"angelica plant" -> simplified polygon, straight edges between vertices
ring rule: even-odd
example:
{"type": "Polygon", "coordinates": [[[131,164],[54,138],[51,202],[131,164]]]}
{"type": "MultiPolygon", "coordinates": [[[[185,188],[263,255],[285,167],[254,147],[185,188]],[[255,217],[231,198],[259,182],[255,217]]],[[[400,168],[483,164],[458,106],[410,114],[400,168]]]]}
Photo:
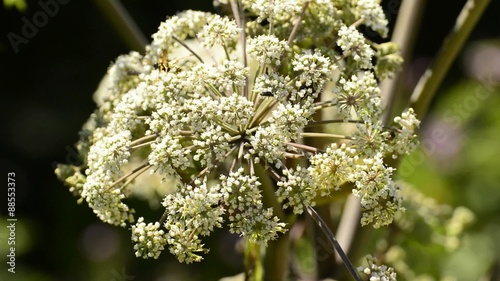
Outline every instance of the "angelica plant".
{"type": "MultiPolygon", "coordinates": [[[[397,69],[402,59],[393,52],[385,52],[387,44],[374,44],[362,33],[361,26],[372,29],[382,37],[388,36],[387,21],[378,0],[333,1],[327,0],[220,1],[215,4],[231,6],[233,15],[225,16],[195,11],[185,11],[162,22],[143,55],[133,52],[118,57],[108,70],[109,87],[100,94],[98,107],[83,128],[77,148],[84,162],[81,166],[60,165],[56,172],[102,221],[113,225],[131,228],[135,254],[143,258],[157,258],[166,248],[182,263],[200,262],[208,249],[202,240],[217,228],[226,228],[244,238],[248,246],[264,247],[288,231],[308,206],[346,196],[341,190],[350,189],[359,200],[363,213],[360,223],[378,228],[390,224],[398,212],[403,211],[400,187],[393,179],[394,169],[385,161],[411,152],[418,144],[415,132],[420,123],[410,107],[389,123],[383,123],[379,82],[397,69]],[[131,190],[135,182],[154,173],[175,186],[172,192],[162,195],[163,216],[148,222],[123,200],[135,194],[131,190]],[[313,139],[321,139],[321,145],[314,145],[313,139]]],[[[389,272],[390,280],[394,280],[395,272],[370,267],[362,272],[389,272]]]]}

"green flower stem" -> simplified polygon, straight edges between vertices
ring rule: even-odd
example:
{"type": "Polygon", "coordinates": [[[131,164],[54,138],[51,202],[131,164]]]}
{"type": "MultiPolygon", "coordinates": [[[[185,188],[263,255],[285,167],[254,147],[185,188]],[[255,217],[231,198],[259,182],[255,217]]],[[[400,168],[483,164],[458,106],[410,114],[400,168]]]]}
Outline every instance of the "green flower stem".
{"type": "MultiPolygon", "coordinates": [[[[247,45],[246,40],[247,40],[245,24],[246,21],[245,18],[242,5],[241,0],[236,1],[230,1],[231,9],[236,21],[238,26],[241,30],[241,35],[239,39],[240,41],[241,51],[243,63],[245,68],[248,66],[247,52],[246,49],[247,45]]],[[[247,99],[249,96],[249,78],[247,75],[245,86],[243,89],[243,94],[247,99]]]]}
{"type": "Polygon", "coordinates": [[[251,128],[262,122],[262,121],[267,115],[274,107],[277,102],[278,101],[274,100],[267,99],[263,101],[258,103],[258,107],[255,114],[252,119],[249,127],[251,128]]]}
{"type": "Polygon", "coordinates": [[[422,120],[426,113],[431,102],[449,69],[460,51],[469,35],[491,0],[469,0],[464,6],[458,18],[454,27],[451,32],[445,40],[440,51],[432,64],[422,76],[412,94],[411,99],[411,106],[413,107],[418,118],[422,120]]]}
{"type": "Polygon", "coordinates": [[[217,90],[214,86],[210,84],[206,84],[208,88],[213,95],[213,97],[219,98],[225,96],[222,93],[217,90]]]}
{"type": "Polygon", "coordinates": [[[261,245],[251,242],[247,239],[245,239],[246,246],[244,252],[244,264],[246,269],[245,272],[245,280],[259,281],[263,281],[263,267],[262,260],[260,252],[261,248],[261,245]]]}
{"type": "Polygon", "coordinates": [[[158,134],[153,134],[151,135],[145,136],[137,139],[133,141],[129,144],[129,148],[133,148],[135,146],[139,144],[146,143],[146,142],[149,143],[152,141],[156,140],[156,139],[158,136],[158,134]]]}
{"type": "MultiPolygon", "coordinates": [[[[136,168],[130,172],[121,177],[112,183],[107,189],[108,190],[112,188],[121,182],[128,178],[132,176],[132,180],[134,179],[145,171],[152,166],[146,163],[145,163],[136,168]]],[[[128,183],[127,184],[131,181],[130,180],[126,182],[128,183]]],[[[122,187],[126,185],[125,183],[122,187]]]]}
{"type": "Polygon", "coordinates": [[[307,133],[305,132],[300,134],[302,137],[306,137],[323,138],[327,138],[344,139],[351,140],[352,138],[348,136],[344,135],[337,134],[323,133],[307,133]]]}
{"type": "MultiPolygon", "coordinates": [[[[307,128],[321,126],[331,124],[340,124],[338,123],[347,124],[365,124],[365,121],[361,120],[354,120],[350,119],[346,120],[342,119],[330,119],[332,120],[327,120],[315,121],[311,122],[305,126],[307,128]]],[[[390,126],[384,125],[383,128],[390,131],[401,131],[400,129],[390,126]]]]}
{"type": "Polygon", "coordinates": [[[131,176],[121,187],[122,190],[124,188],[133,181],[139,176],[143,173],[149,170],[152,166],[148,164],[145,164],[140,167],[142,169],[138,170],[133,170],[136,171],[131,176]]]}
{"type": "Polygon", "coordinates": [[[331,101],[322,101],[315,103],[315,105],[314,110],[318,111],[319,110],[336,106],[336,103],[335,103],[331,101]]]}
{"type": "MultiPolygon", "coordinates": [[[[257,80],[258,76],[262,74],[265,68],[261,65],[259,64],[256,69],[255,74],[253,77],[253,81],[252,85],[255,85],[257,80]]],[[[254,92],[256,91],[251,91],[249,94],[249,100],[254,103],[255,106],[256,104],[256,99],[258,96],[258,94],[254,92]]],[[[248,87],[249,86],[247,82],[246,87],[248,87]]]]}
{"type": "Polygon", "coordinates": [[[288,265],[289,255],[289,232],[281,235],[275,240],[268,243],[266,250],[266,254],[264,258],[264,281],[280,281],[287,280],[288,265]]]}
{"type": "Polygon", "coordinates": [[[289,159],[299,159],[304,158],[304,155],[302,154],[286,153],[285,152],[285,157],[289,159]]]}
{"type": "Polygon", "coordinates": [[[287,145],[292,146],[296,148],[298,148],[302,150],[309,151],[315,153],[319,153],[321,150],[315,147],[302,144],[298,143],[288,142],[287,145]]]}
{"type": "Polygon", "coordinates": [[[278,201],[276,196],[274,188],[275,184],[274,182],[266,172],[266,170],[260,164],[256,164],[254,167],[256,175],[259,179],[262,185],[262,189],[263,203],[266,208],[272,207],[274,214],[281,220],[279,221],[287,222],[287,218],[284,213],[281,205],[278,201]]]}
{"type": "Polygon", "coordinates": [[[287,42],[290,47],[293,41],[296,36],[298,30],[302,21],[304,15],[309,5],[310,1],[306,1],[302,9],[301,13],[298,18],[297,20],[296,18],[295,24],[291,32],[287,41],[287,42]]]}
{"type": "Polygon", "coordinates": [[[330,119],[332,120],[328,120],[314,121],[307,124],[306,127],[311,127],[324,125],[336,123],[344,123],[359,124],[363,124],[366,122],[362,120],[354,120],[348,119],[350,120],[338,119],[330,119]]]}
{"type": "MultiPolygon", "coordinates": [[[[268,243],[266,250],[264,261],[264,281],[277,281],[284,280],[288,270],[288,261],[289,239],[288,231],[287,233],[281,235],[275,240],[268,243]]],[[[278,201],[274,189],[275,183],[266,172],[266,171],[262,165],[258,164],[254,166],[255,171],[261,182],[264,207],[272,207],[275,215],[282,221],[287,223],[288,227],[292,226],[290,221],[293,217],[288,218],[283,211],[281,205],[278,201]]]]}
{"type": "Polygon", "coordinates": [[[180,41],[177,37],[173,36],[172,38],[178,43],[186,49],[193,55],[202,63],[204,63],[204,62],[200,56],[186,44],[181,40],[180,41]]]}
{"type": "Polygon", "coordinates": [[[153,141],[151,141],[139,144],[133,146],[129,146],[128,149],[132,150],[143,147],[144,146],[148,146],[154,143],[155,143],[154,139],[153,141]]]}

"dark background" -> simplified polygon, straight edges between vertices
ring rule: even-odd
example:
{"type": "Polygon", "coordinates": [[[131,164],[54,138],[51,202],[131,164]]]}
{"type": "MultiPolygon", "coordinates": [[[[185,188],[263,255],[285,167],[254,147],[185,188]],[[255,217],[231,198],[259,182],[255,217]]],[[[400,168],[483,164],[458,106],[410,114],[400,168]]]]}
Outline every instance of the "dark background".
{"type": "MultiPolygon", "coordinates": [[[[23,13],[13,9],[0,8],[0,152],[1,182],[6,182],[7,172],[16,172],[16,197],[17,237],[19,244],[17,251],[16,269],[18,273],[13,280],[120,280],[119,275],[126,281],[140,275],[135,280],[215,280],[220,277],[241,272],[240,260],[229,255],[233,243],[221,243],[219,248],[212,247],[211,252],[203,263],[189,266],[179,265],[167,251],[161,256],[161,262],[134,258],[128,230],[102,225],[85,204],[78,205],[75,198],[56,178],[53,172],[55,163],[76,161],[69,148],[78,140],[78,132],[94,108],[92,95],[111,62],[119,55],[130,50],[93,1],[72,1],[59,5],[59,11],[25,43],[19,45],[16,54],[7,37],[10,32],[22,35],[23,16],[31,22],[35,13],[41,10],[37,1],[27,1],[28,9],[23,13]]],[[[413,59],[429,59],[436,53],[444,37],[453,25],[457,16],[465,1],[446,0],[442,1],[428,1],[413,59]]],[[[188,8],[207,10],[211,9],[211,1],[150,1],[128,0],[122,2],[148,38],[166,16],[188,8]]],[[[492,1],[487,11],[471,35],[470,42],[484,39],[499,38],[500,16],[500,1],[492,1]]],[[[444,83],[443,88],[464,75],[459,59],[444,83]]],[[[216,238],[220,242],[235,239],[220,232],[216,238]]],[[[2,250],[5,246],[5,228],[0,231],[2,250]]],[[[6,203],[1,203],[2,224],[5,219],[6,203]]],[[[399,1],[383,1],[383,6],[397,5],[399,1]]],[[[6,276],[3,262],[0,277],[6,276]]],[[[5,198],[6,192],[1,191],[0,198],[5,198]]],[[[2,251],[0,260],[4,262],[5,255],[2,251]]],[[[390,15],[392,24],[397,15],[390,15]]],[[[416,76],[422,71],[415,68],[416,76]]],[[[417,81],[408,80],[410,86],[417,81]]]]}

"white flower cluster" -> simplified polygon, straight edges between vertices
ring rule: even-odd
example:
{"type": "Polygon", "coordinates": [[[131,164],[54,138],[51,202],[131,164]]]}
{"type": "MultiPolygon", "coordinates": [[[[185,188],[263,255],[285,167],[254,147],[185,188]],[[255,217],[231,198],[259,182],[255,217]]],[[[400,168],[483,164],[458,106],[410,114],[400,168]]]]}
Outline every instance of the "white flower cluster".
{"type": "Polygon", "coordinates": [[[351,26],[342,26],[338,33],[339,39],[337,40],[337,44],[342,50],[345,57],[351,57],[358,64],[361,69],[369,69],[373,67],[372,63],[372,59],[375,53],[371,47],[367,43],[365,38],[355,27],[351,26]]]}
{"type": "Polygon", "coordinates": [[[210,14],[203,12],[189,10],[174,16],[160,24],[158,31],[152,35],[153,42],[147,46],[146,50],[148,59],[154,60],[160,58],[163,54],[163,52],[171,52],[178,44],[174,39],[185,40],[188,36],[192,37],[205,26],[207,18],[210,14]]]}
{"type": "Polygon", "coordinates": [[[250,11],[258,16],[257,21],[260,22],[264,20],[275,23],[283,21],[288,20],[293,17],[300,13],[302,5],[305,4],[303,0],[262,0],[248,0],[243,4],[248,7],[250,11]]]}
{"type": "Polygon", "coordinates": [[[385,265],[377,265],[377,259],[369,254],[366,258],[368,263],[368,267],[358,267],[358,271],[363,273],[369,276],[369,281],[397,281],[397,275],[392,267],[389,267],[385,265]]]}
{"type": "Polygon", "coordinates": [[[372,223],[374,228],[378,228],[391,223],[397,211],[403,210],[401,206],[402,200],[399,194],[399,187],[391,179],[392,173],[394,169],[390,167],[386,167],[382,158],[382,154],[378,153],[374,158],[364,158],[361,164],[357,165],[353,175],[356,189],[353,190],[353,194],[361,199],[361,204],[364,212],[361,221],[362,226],[372,223]]]}
{"type": "Polygon", "coordinates": [[[385,166],[380,152],[371,158],[359,158],[359,154],[355,149],[348,147],[344,143],[338,148],[336,144],[332,144],[327,149],[325,153],[317,154],[310,158],[311,163],[309,171],[316,188],[322,196],[330,195],[332,189],[339,190],[342,185],[347,182],[354,183],[355,187],[352,192],[355,196],[360,198],[363,211],[363,216],[361,220],[362,225],[372,224],[376,228],[390,224],[398,211],[404,210],[401,205],[402,199],[399,193],[399,186],[393,182],[392,178],[393,168],[385,166]]]}
{"type": "Polygon", "coordinates": [[[157,141],[151,144],[151,152],[148,157],[149,164],[155,167],[156,171],[167,177],[173,177],[177,176],[176,169],[186,169],[190,165],[190,161],[189,157],[191,153],[191,149],[182,147],[180,140],[168,134],[158,137],[157,141]]]}
{"type": "Polygon", "coordinates": [[[226,17],[222,17],[218,15],[211,15],[207,20],[207,24],[203,26],[202,30],[198,33],[198,37],[202,40],[202,45],[208,48],[212,47],[216,45],[228,46],[234,46],[237,40],[237,37],[240,31],[235,21],[230,19],[226,17]]]}
{"type": "Polygon", "coordinates": [[[263,208],[262,196],[259,188],[261,184],[255,176],[246,175],[243,168],[239,168],[236,172],[232,172],[228,176],[222,175],[220,177],[221,182],[220,187],[224,204],[228,206],[227,211],[229,215],[230,227],[231,232],[240,234],[249,237],[250,240],[257,243],[265,244],[270,240],[274,240],[279,232],[284,232],[285,223],[279,221],[277,217],[273,215],[272,208],[263,208]]]}
{"type": "Polygon", "coordinates": [[[219,203],[223,195],[220,191],[218,186],[212,188],[207,186],[205,181],[197,179],[194,182],[195,186],[187,185],[178,186],[178,192],[166,196],[162,204],[166,209],[166,218],[164,224],[166,231],[166,244],[168,244],[170,252],[176,256],[179,261],[189,263],[202,260],[200,253],[206,253],[208,250],[203,247],[200,237],[209,235],[214,229],[222,227],[224,209],[219,203]]]}
{"type": "Polygon", "coordinates": [[[373,157],[378,153],[382,151],[389,151],[387,140],[389,136],[388,132],[384,130],[383,126],[381,121],[375,121],[374,123],[366,122],[362,124],[356,124],[358,131],[352,135],[353,139],[353,146],[363,155],[369,157],[373,157]]]}
{"type": "Polygon", "coordinates": [[[86,171],[87,179],[82,189],[81,197],[85,199],[94,212],[102,221],[115,225],[126,226],[127,221],[133,222],[132,210],[125,204],[121,201],[125,196],[120,188],[110,188],[110,186],[121,174],[120,166],[127,163],[130,152],[126,149],[130,141],[130,131],[124,131],[119,134],[106,136],[97,141],[91,147],[87,159],[88,167],[86,171]]]}
{"type": "Polygon", "coordinates": [[[416,149],[418,145],[418,141],[417,137],[415,133],[420,124],[420,120],[417,119],[413,109],[409,107],[409,109],[402,113],[402,115],[394,118],[394,122],[400,125],[401,129],[398,130],[398,133],[392,143],[391,148],[394,152],[394,156],[405,154],[408,154],[416,149]]]}
{"type": "Polygon", "coordinates": [[[136,257],[153,258],[157,259],[163,250],[167,240],[166,239],[165,232],[162,230],[159,222],[151,223],[146,224],[143,217],[140,217],[135,225],[132,225],[132,241],[135,243],[134,248],[136,257]]]}
{"type": "Polygon", "coordinates": [[[314,187],[314,181],[306,168],[298,166],[294,169],[284,169],[283,171],[284,177],[277,183],[278,189],[276,192],[279,201],[283,203],[283,208],[293,207],[293,212],[296,214],[302,214],[305,207],[308,206],[314,206],[315,204],[313,200],[317,193],[317,191],[314,187]]]}
{"type": "Polygon", "coordinates": [[[248,43],[248,50],[247,48],[248,55],[255,59],[259,63],[263,65],[274,65],[279,66],[281,63],[281,59],[285,52],[289,50],[289,47],[286,41],[280,40],[275,36],[271,35],[261,35],[254,38],[251,38],[248,43]]]}
{"type": "MultiPolygon", "coordinates": [[[[205,249],[201,239],[226,222],[231,232],[240,234],[253,242],[264,245],[286,231],[286,215],[270,207],[293,208],[294,214],[299,214],[319,196],[330,196],[346,182],[354,185],[353,193],[360,198],[364,211],[362,225],[371,223],[376,227],[388,224],[400,207],[398,188],[391,179],[393,170],[381,161],[389,154],[408,153],[416,144],[415,130],[419,124],[411,109],[393,121],[401,128],[387,127],[380,122],[381,113],[380,92],[374,72],[373,59],[378,54],[353,24],[359,21],[385,35],[386,22],[377,1],[353,1],[348,5],[326,0],[309,1],[305,0],[243,0],[241,9],[245,11],[246,31],[242,31],[234,19],[204,12],[186,11],[164,21],[153,36],[144,56],[134,53],[119,57],[109,69],[111,87],[86,126],[80,146],[86,166],[84,183],[78,182],[82,196],[102,221],[123,226],[133,222],[132,209],[121,200],[130,195],[127,185],[146,171],[177,182],[177,191],[164,197],[165,212],[160,222],[145,224],[142,218],[131,228],[137,256],[156,258],[165,246],[182,262],[200,261],[205,249]],[[332,125],[336,123],[351,124],[354,132],[341,138],[338,134],[314,133],[315,125],[332,125]],[[329,141],[320,147],[312,147],[308,139],[316,136],[328,137],[329,141]],[[333,83],[335,97],[326,101],[320,101],[328,83],[333,83]],[[323,110],[332,110],[339,120],[315,120],[323,110]],[[138,168],[124,167],[132,157],[144,160],[138,168]],[[289,159],[306,159],[291,169],[289,159]],[[236,42],[246,42],[246,46],[236,50],[236,42]],[[243,54],[255,60],[242,59],[243,54]],[[341,51],[331,47],[337,44],[341,51]]],[[[229,1],[217,1],[227,6],[229,1]]]]}
{"type": "Polygon", "coordinates": [[[142,62],[142,56],[137,52],[132,52],[126,55],[122,55],[117,58],[115,62],[108,71],[109,75],[112,79],[111,83],[112,85],[111,89],[116,90],[120,90],[124,93],[133,88],[138,82],[137,75],[144,72],[144,66],[142,62]]]}
{"type": "Polygon", "coordinates": [[[336,87],[334,89],[335,96],[333,101],[336,105],[341,115],[345,120],[358,117],[365,121],[378,120],[382,112],[380,96],[380,89],[379,89],[373,73],[367,71],[363,71],[360,76],[356,75],[352,75],[349,80],[342,77],[338,80],[336,87]]]}
{"type": "Polygon", "coordinates": [[[263,159],[268,163],[275,165],[277,168],[281,168],[283,164],[281,159],[283,159],[286,152],[286,143],[290,141],[290,138],[284,134],[286,130],[284,132],[283,127],[281,127],[271,123],[270,125],[264,126],[259,127],[255,133],[251,138],[251,144],[252,148],[248,151],[254,155],[255,155],[254,161],[259,162],[263,159]]]}
{"type": "Polygon", "coordinates": [[[294,87],[289,84],[291,80],[289,76],[283,76],[276,73],[270,74],[263,74],[257,77],[255,84],[253,88],[254,92],[263,95],[273,96],[278,100],[282,100],[290,95],[294,91],[294,87]]]}
{"type": "Polygon", "coordinates": [[[400,126],[399,128],[395,127],[389,130],[381,123],[382,109],[380,95],[380,90],[372,72],[363,71],[356,75],[352,75],[349,80],[343,77],[338,80],[333,92],[335,95],[332,102],[337,108],[339,117],[342,117],[344,122],[356,122],[357,131],[352,135],[353,143],[353,147],[361,154],[368,157],[372,157],[379,152],[384,156],[391,155],[394,159],[399,155],[408,154],[416,149],[418,142],[417,136],[415,133],[419,126],[420,122],[416,117],[412,107],[403,112],[401,116],[394,118],[394,123],[400,126]]]}
{"type": "Polygon", "coordinates": [[[356,154],[356,150],[347,146],[346,144],[342,144],[339,148],[335,142],[326,149],[325,153],[322,153],[312,156],[310,160],[311,164],[309,168],[310,174],[315,180],[316,188],[320,191],[322,196],[330,195],[330,189],[339,190],[342,184],[353,180],[352,176],[354,172],[358,158],[356,154]]]}
{"type": "Polygon", "coordinates": [[[212,85],[219,85],[217,89],[221,92],[236,92],[235,89],[244,87],[246,83],[246,79],[248,71],[243,64],[237,61],[231,60],[224,60],[218,68],[216,73],[217,77],[213,77],[211,81],[206,81],[209,83],[211,82],[212,85]]]}
{"type": "Polygon", "coordinates": [[[296,85],[305,86],[314,86],[316,91],[321,91],[323,87],[326,82],[325,78],[329,78],[332,74],[336,67],[336,66],[332,64],[329,58],[325,56],[318,52],[313,53],[309,52],[304,52],[306,53],[297,54],[292,61],[293,70],[300,73],[296,82],[296,85]]]}
{"type": "Polygon", "coordinates": [[[324,0],[316,0],[310,2],[307,10],[305,11],[301,27],[304,31],[303,35],[297,38],[297,40],[305,40],[313,42],[319,46],[325,45],[321,42],[325,40],[329,41],[332,38],[327,34],[336,34],[340,26],[341,25],[345,24],[341,19],[345,13],[340,6],[338,1],[324,0]],[[311,33],[311,37],[307,35],[311,33]]]}
{"type": "Polygon", "coordinates": [[[388,27],[387,29],[388,22],[382,9],[380,5],[380,0],[355,0],[354,3],[355,7],[355,11],[359,17],[364,18],[364,24],[380,34],[384,39],[388,34],[388,27]]]}

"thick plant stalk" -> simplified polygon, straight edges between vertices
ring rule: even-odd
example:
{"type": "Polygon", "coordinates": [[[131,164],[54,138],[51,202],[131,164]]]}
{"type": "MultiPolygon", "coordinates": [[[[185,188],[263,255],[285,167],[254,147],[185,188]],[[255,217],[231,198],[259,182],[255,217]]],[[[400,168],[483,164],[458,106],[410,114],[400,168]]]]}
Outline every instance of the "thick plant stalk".
{"type": "MultiPolygon", "coordinates": [[[[263,281],[276,281],[285,280],[288,270],[289,233],[288,232],[280,235],[276,240],[269,241],[265,251],[265,255],[263,265],[264,276],[263,281]]],[[[260,165],[255,165],[255,171],[261,180],[262,188],[263,202],[266,207],[272,207],[275,215],[281,220],[289,223],[279,203],[278,202],[273,189],[274,183],[266,173],[265,169],[260,165]]]]}
{"type": "Polygon", "coordinates": [[[261,247],[259,244],[253,243],[245,239],[246,246],[245,247],[245,262],[244,260],[246,270],[245,271],[245,280],[262,281],[263,275],[262,261],[261,254],[261,250],[260,252],[261,247]]]}
{"type": "Polygon", "coordinates": [[[450,33],[445,40],[439,52],[434,61],[421,78],[413,92],[411,98],[411,107],[413,107],[418,118],[423,119],[431,102],[449,69],[481,16],[491,0],[469,0],[464,6],[456,21],[455,25],[450,33]]]}
{"type": "MultiPolygon", "coordinates": [[[[264,276],[262,280],[267,281],[277,281],[286,280],[289,267],[289,249],[290,245],[289,240],[289,231],[283,234],[280,234],[276,240],[269,241],[265,249],[265,255],[263,265],[264,276]]],[[[282,221],[287,222],[288,227],[294,223],[289,220],[293,220],[293,218],[287,217],[284,213],[274,193],[273,187],[273,183],[270,178],[265,175],[265,172],[260,165],[256,165],[256,173],[262,175],[261,179],[266,178],[267,181],[262,180],[263,192],[263,199],[265,207],[273,207],[274,214],[282,221]]]]}
{"type": "MultiPolygon", "coordinates": [[[[314,240],[312,241],[313,245],[316,250],[316,259],[317,277],[321,280],[332,276],[336,274],[337,267],[335,265],[341,265],[340,259],[337,259],[330,249],[325,249],[326,243],[323,239],[323,231],[321,226],[316,223],[311,222],[312,225],[311,229],[313,233],[314,240]]],[[[336,218],[332,218],[331,211],[332,203],[326,204],[315,206],[315,210],[325,223],[324,227],[331,229],[335,228],[335,222],[336,218]]]]}
{"type": "Polygon", "coordinates": [[[400,50],[400,54],[404,61],[402,66],[403,72],[395,73],[392,78],[384,80],[381,84],[382,100],[385,110],[383,123],[386,124],[390,121],[394,114],[394,108],[397,102],[401,102],[402,97],[401,94],[402,85],[405,78],[405,74],[404,70],[409,63],[418,31],[420,26],[423,11],[426,5],[426,0],[422,0],[420,1],[403,1],[399,10],[397,19],[391,39],[391,41],[399,45],[400,50]]]}
{"type": "Polygon", "coordinates": [[[266,254],[264,258],[264,281],[276,281],[287,280],[288,267],[289,263],[288,261],[289,257],[289,232],[281,235],[274,241],[269,241],[266,250],[266,254]]]}
{"type": "MultiPolygon", "coordinates": [[[[336,234],[337,239],[341,247],[347,251],[350,247],[354,238],[357,229],[359,225],[361,209],[361,206],[358,198],[351,194],[347,198],[345,205],[336,234]]],[[[335,253],[336,259],[339,260],[341,256],[337,253],[335,253]]]]}
{"type": "Polygon", "coordinates": [[[136,51],[143,52],[148,42],[146,37],[139,28],[135,22],[130,15],[123,6],[118,0],[96,0],[95,3],[105,16],[109,20],[125,42],[130,49],[136,51]]]}

